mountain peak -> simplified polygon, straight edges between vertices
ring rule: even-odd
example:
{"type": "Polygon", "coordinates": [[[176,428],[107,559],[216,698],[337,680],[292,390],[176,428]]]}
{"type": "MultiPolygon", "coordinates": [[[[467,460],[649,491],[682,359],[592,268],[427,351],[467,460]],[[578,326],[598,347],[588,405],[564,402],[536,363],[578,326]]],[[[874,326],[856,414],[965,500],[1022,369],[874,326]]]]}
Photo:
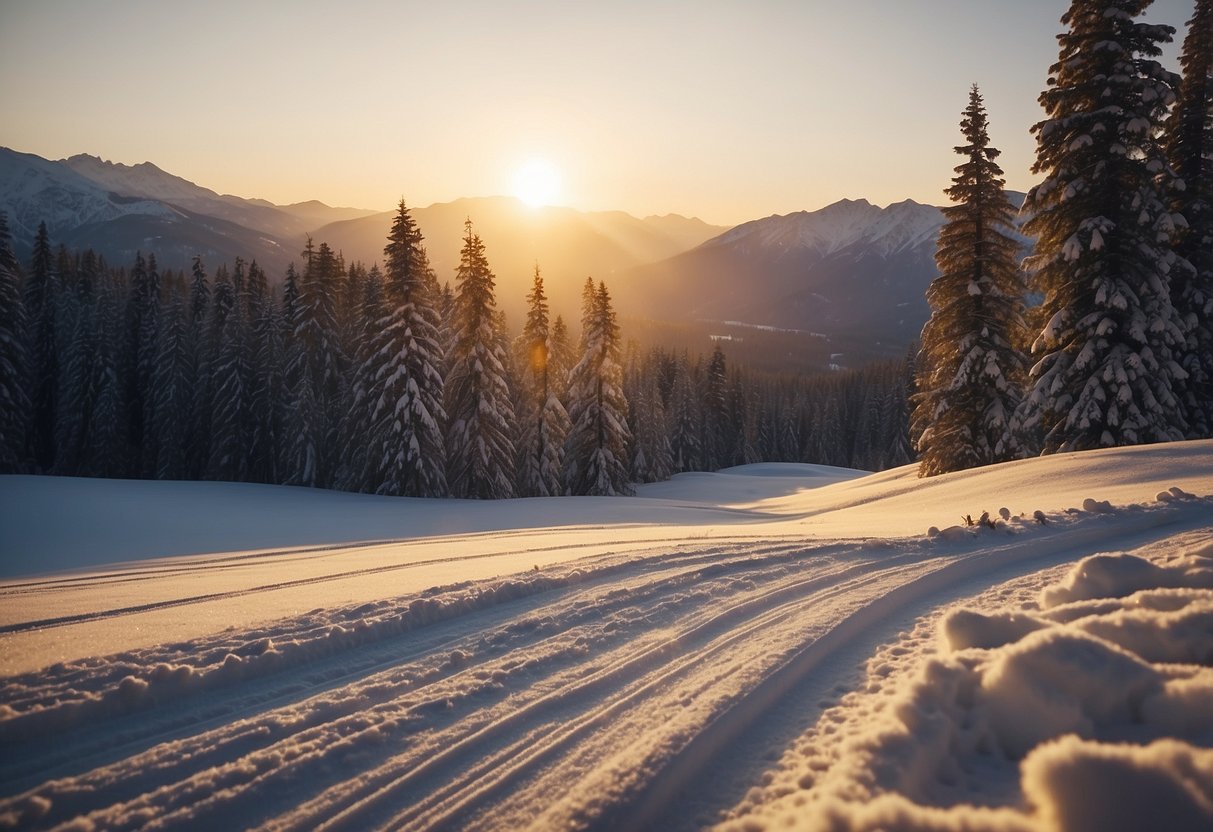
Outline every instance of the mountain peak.
{"type": "Polygon", "coordinates": [[[927,242],[933,242],[943,219],[939,209],[907,200],[881,208],[862,198],[841,200],[814,211],[803,211],[785,215],[777,215],[743,224],[707,242],[704,246],[718,245],[777,249],[785,251],[806,250],[826,256],[859,243],[881,256],[927,242]]]}

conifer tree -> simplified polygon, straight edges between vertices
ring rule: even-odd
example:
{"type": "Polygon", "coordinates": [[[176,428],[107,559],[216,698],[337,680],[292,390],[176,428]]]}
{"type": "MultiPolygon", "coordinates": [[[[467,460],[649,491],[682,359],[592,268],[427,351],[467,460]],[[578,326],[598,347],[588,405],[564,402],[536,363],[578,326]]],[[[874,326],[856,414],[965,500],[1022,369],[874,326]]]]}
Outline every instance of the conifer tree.
{"type": "Polygon", "coordinates": [[[693,372],[688,356],[684,352],[676,366],[676,373],[670,397],[670,441],[673,472],[699,471],[704,469],[701,425],[702,421],[700,406],[696,393],[693,372]]]}
{"type": "Polygon", "coordinates": [[[157,333],[161,299],[160,277],[154,254],[146,260],[137,252],[135,262],[130,274],[130,286],[126,311],[126,337],[120,370],[125,379],[125,393],[128,416],[127,435],[134,449],[135,473],[141,476],[152,476],[155,461],[138,450],[144,447],[145,426],[149,423],[154,404],[152,400],[152,376],[157,360],[157,333]]]}
{"type": "Polygon", "coordinates": [[[78,475],[100,477],[121,477],[127,473],[128,449],[125,428],[127,424],[126,406],[121,375],[121,353],[124,336],[124,314],[121,288],[113,277],[107,276],[99,269],[90,279],[89,297],[94,303],[89,328],[85,331],[87,340],[79,351],[83,375],[81,401],[83,405],[77,471],[78,475]]]}
{"type": "Polygon", "coordinates": [[[12,250],[6,215],[0,211],[0,473],[12,473],[23,469],[26,464],[26,431],[30,414],[30,403],[27,394],[27,355],[25,345],[25,310],[19,280],[19,266],[12,250]]]}
{"type": "Polygon", "coordinates": [[[564,493],[563,472],[564,445],[570,426],[569,418],[553,383],[551,337],[549,325],[549,309],[540,270],[536,265],[532,289],[528,296],[528,313],[521,340],[523,367],[522,394],[522,436],[519,444],[518,491],[521,496],[557,496],[564,493]]]}
{"type": "Polygon", "coordinates": [[[287,417],[287,405],[284,378],[284,326],[281,311],[268,292],[263,273],[254,260],[249,269],[247,314],[249,363],[248,420],[249,441],[247,477],[254,482],[276,483],[281,481],[279,465],[282,456],[287,417]]]}
{"type": "Polygon", "coordinates": [[[940,273],[926,292],[933,313],[923,330],[915,419],[918,424],[921,477],[1005,461],[1025,455],[1012,426],[1026,375],[1025,359],[1016,346],[1022,341],[1024,289],[1016,260],[1018,245],[1013,235],[1014,209],[1004,193],[1003,172],[995,161],[1000,152],[989,144],[986,113],[977,85],[973,85],[961,125],[966,144],[954,148],[964,158],[947,193],[954,204],[944,209],[945,222],[937,243],[936,262],[940,273]]]}
{"type": "Polygon", "coordinates": [[[1061,21],[1069,28],[1060,37],[1060,59],[1050,68],[1049,88],[1039,96],[1048,118],[1032,127],[1037,139],[1037,159],[1032,170],[1046,177],[1027,194],[1025,232],[1037,241],[1029,265],[1036,290],[1042,294],[1045,325],[1032,346],[1039,359],[1032,370],[1023,409],[1025,428],[1042,433],[1044,453],[1181,439],[1185,428],[1173,384],[1184,373],[1174,360],[1174,351],[1184,346],[1184,334],[1171,300],[1169,274],[1177,259],[1170,242],[1176,220],[1164,200],[1173,178],[1157,136],[1168,107],[1174,102],[1177,77],[1154,60],[1174,29],[1136,21],[1150,0],[1074,0],[1061,21]]]}
{"type": "Polygon", "coordinates": [[[549,384],[556,393],[560,401],[564,403],[567,411],[567,397],[570,371],[577,361],[566,323],[561,315],[557,315],[552,323],[549,341],[549,384]]]}
{"type": "Polygon", "coordinates": [[[237,301],[237,288],[243,286],[245,279],[242,274],[239,281],[228,282],[221,277],[217,279],[213,308],[216,314],[215,331],[213,335],[211,368],[212,382],[210,450],[206,475],[208,479],[231,481],[247,480],[250,451],[250,371],[248,329],[245,322],[243,305],[237,301]]]}
{"type": "Polygon", "coordinates": [[[1176,105],[1167,122],[1167,154],[1178,178],[1172,192],[1172,209],[1186,219],[1177,232],[1176,252],[1191,267],[1172,270],[1172,297],[1185,329],[1186,339],[1180,362],[1188,377],[1180,383],[1182,401],[1189,424],[1189,436],[1196,438],[1213,437],[1213,0],[1197,0],[1194,14],[1189,23],[1180,59],[1183,75],[1176,105]]]}
{"type": "Polygon", "coordinates": [[[661,400],[657,376],[651,358],[643,363],[638,361],[629,362],[629,370],[625,375],[625,392],[629,407],[629,424],[633,426],[633,437],[630,476],[632,481],[642,483],[656,482],[669,479],[673,472],[673,456],[669,439],[669,428],[665,408],[661,400]]]}
{"type": "Polygon", "coordinates": [[[154,461],[153,475],[159,479],[186,479],[189,475],[188,445],[195,380],[194,346],[190,343],[191,333],[187,310],[180,296],[174,294],[162,316],[157,338],[157,358],[152,379],[152,408],[145,438],[146,448],[154,461]]]}
{"type": "Polygon", "coordinates": [[[629,450],[631,435],[627,422],[627,402],[623,392],[619,328],[605,284],[600,282],[596,291],[586,292],[582,338],[584,346],[581,359],[571,374],[569,415],[572,426],[566,442],[566,486],[571,494],[608,496],[633,493],[629,481],[629,450]]]}
{"type": "Polygon", "coordinates": [[[441,322],[431,287],[422,235],[402,198],[384,250],[383,293],[386,310],[370,334],[368,356],[360,371],[361,387],[355,394],[356,408],[367,408],[369,417],[363,486],[380,494],[412,496],[441,496],[446,494],[443,395],[441,322]]]}
{"type": "Polygon", "coordinates": [[[516,450],[512,432],[514,417],[506,374],[506,354],[499,331],[494,292],[495,278],[489,266],[481,239],[473,232],[470,220],[465,225],[465,235],[456,280],[457,284],[453,317],[453,344],[446,390],[449,425],[447,447],[449,489],[455,497],[490,499],[510,497],[514,492],[516,450]]]}
{"type": "Polygon", "coordinates": [[[704,467],[712,471],[728,466],[730,455],[730,445],[726,399],[727,371],[725,356],[721,347],[717,344],[708,363],[704,377],[701,407],[703,431],[702,443],[704,467]]]}
{"type": "Polygon", "coordinates": [[[186,318],[187,342],[189,353],[189,360],[192,366],[190,374],[194,382],[189,419],[187,466],[190,477],[200,477],[204,473],[209,455],[211,402],[208,344],[206,334],[206,324],[211,315],[211,290],[209,278],[200,256],[195,256],[192,263],[190,289],[186,318]]]}
{"type": "Polygon", "coordinates": [[[349,389],[350,402],[342,428],[344,447],[339,487],[345,490],[374,492],[380,484],[368,477],[368,451],[371,443],[370,430],[372,411],[371,391],[375,384],[375,336],[386,313],[382,273],[377,264],[371,268],[362,284],[363,297],[358,304],[356,318],[361,323],[360,331],[353,340],[353,371],[349,389]]]}
{"type": "Polygon", "coordinates": [[[59,381],[59,357],[57,311],[62,301],[58,276],[45,222],[41,222],[34,242],[30,269],[23,287],[23,296],[28,328],[29,394],[32,416],[29,433],[30,455],[37,471],[48,472],[54,468],[54,428],[57,418],[57,393],[59,381]]]}
{"type": "Polygon", "coordinates": [[[298,296],[294,311],[295,325],[288,357],[288,372],[292,393],[292,423],[290,427],[290,483],[325,488],[331,483],[336,463],[336,427],[340,424],[343,376],[336,316],[336,294],[341,277],[342,267],[336,255],[325,242],[315,247],[310,237],[303,253],[304,270],[298,285],[298,296]]]}

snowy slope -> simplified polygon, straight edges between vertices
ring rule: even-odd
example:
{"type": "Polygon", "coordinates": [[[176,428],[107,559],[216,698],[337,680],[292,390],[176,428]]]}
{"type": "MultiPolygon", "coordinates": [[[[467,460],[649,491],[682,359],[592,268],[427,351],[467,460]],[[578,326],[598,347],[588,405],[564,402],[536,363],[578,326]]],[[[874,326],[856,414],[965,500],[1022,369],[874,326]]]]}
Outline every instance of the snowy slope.
{"type": "MultiPolygon", "coordinates": [[[[910,712],[860,698],[886,677],[915,680],[938,643],[923,630],[949,605],[967,598],[989,621],[962,618],[952,650],[1003,649],[964,642],[994,631],[1010,645],[1028,637],[997,616],[998,604],[1023,603],[1081,559],[1098,552],[1134,549],[1159,567],[1137,567],[1131,579],[1073,578],[1032,616],[1061,623],[1076,599],[1163,584],[1191,587],[1167,592],[1196,599],[1213,523],[1213,442],[1200,442],[1045,458],[920,481],[908,469],[863,477],[812,467],[743,469],[678,479],[647,496],[615,501],[515,500],[487,519],[490,504],[397,500],[398,527],[373,529],[402,539],[359,546],[270,548],[252,532],[281,534],[308,512],[331,525],[332,539],[357,540],[380,501],[288,489],[190,496],[192,513],[208,516],[216,552],[5,580],[0,589],[0,827],[45,828],[74,820],[105,827],[444,828],[697,828],[729,817],[743,829],[820,818],[803,807],[814,800],[854,826],[848,795],[950,810],[972,792],[929,784],[948,775],[989,787],[974,798],[1005,819],[1021,809],[1017,758],[996,747],[985,757],[935,744],[924,730],[899,741],[868,716],[910,712]],[[924,782],[896,781],[864,766],[909,755],[924,782]],[[960,515],[1006,507],[1009,517],[994,530],[953,527],[960,515]],[[260,525],[223,527],[235,504],[264,506],[260,525]],[[880,647],[867,682],[855,669],[880,647]],[[827,744],[838,733],[855,743],[827,744]]],[[[36,547],[48,521],[94,499],[82,486],[110,489],[109,511],[59,539],[61,564],[122,539],[146,558],[140,514],[182,520],[185,503],[144,490],[156,484],[13,479],[0,480],[1,555],[36,547]]],[[[1199,661],[1213,661],[1213,637],[1198,622],[1183,645],[1198,661],[1173,696],[1201,695],[1199,661]]],[[[1135,770],[1163,785],[1185,750],[1168,745],[1135,770]]],[[[1188,748],[1203,743],[1200,722],[1189,725],[1150,723],[1150,741],[1177,735],[1188,748]]],[[[1142,669],[1150,691],[1163,691],[1179,670],[1142,669]]],[[[946,701],[947,690],[909,684],[895,688],[946,701]]],[[[1122,724],[1091,711],[1098,726],[1122,724]]],[[[991,669],[1011,660],[992,653],[991,669]]]]}
{"type": "Polygon", "coordinates": [[[193,212],[226,220],[277,238],[300,238],[313,228],[299,218],[268,203],[219,194],[185,179],[166,172],[148,161],[133,166],[108,161],[86,154],[79,154],[60,161],[63,165],[88,179],[117,194],[156,200],[181,207],[193,212]]]}
{"type": "Polygon", "coordinates": [[[58,235],[87,224],[107,222],[122,216],[141,215],[163,219],[175,219],[179,215],[172,207],[158,201],[144,198],[123,198],[60,163],[48,161],[37,156],[0,147],[0,209],[6,212],[9,229],[15,244],[28,246],[36,234],[39,223],[45,221],[52,235],[58,235]]]}

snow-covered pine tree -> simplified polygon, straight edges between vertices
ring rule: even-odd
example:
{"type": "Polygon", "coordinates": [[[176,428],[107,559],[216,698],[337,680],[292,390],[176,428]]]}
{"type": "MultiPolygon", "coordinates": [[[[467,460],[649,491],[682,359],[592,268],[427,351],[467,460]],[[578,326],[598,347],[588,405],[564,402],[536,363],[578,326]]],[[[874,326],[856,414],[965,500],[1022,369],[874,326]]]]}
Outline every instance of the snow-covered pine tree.
{"type": "Polygon", "coordinates": [[[0,211],[0,473],[15,473],[23,470],[27,464],[27,428],[31,414],[30,401],[27,395],[28,375],[25,323],[25,309],[20,286],[20,269],[13,251],[5,213],[0,211]]]}
{"type": "MultiPolygon", "coordinates": [[[[924,327],[914,417],[919,438],[920,476],[928,476],[1010,460],[1025,455],[1013,427],[1013,418],[1020,405],[1027,361],[1017,347],[1023,337],[1024,288],[1017,262],[1018,244],[1014,236],[1014,208],[1005,196],[1003,173],[995,160],[1001,153],[989,144],[987,116],[979,89],[974,84],[960,126],[966,142],[954,150],[965,159],[946,192],[954,204],[943,209],[945,220],[935,252],[939,273],[926,292],[933,313],[924,327]]],[[[872,448],[879,456],[884,448],[872,448]]]]}
{"type": "Polygon", "coordinates": [[[153,475],[159,479],[186,479],[189,475],[188,444],[195,383],[196,368],[187,308],[181,296],[174,294],[161,314],[157,341],[157,359],[152,378],[152,410],[144,441],[154,460],[153,475]]]}
{"type": "Polygon", "coordinates": [[[625,393],[629,407],[629,424],[634,427],[630,471],[630,478],[633,482],[646,483],[667,480],[673,473],[673,460],[666,414],[660,393],[652,355],[643,360],[633,355],[627,363],[625,375],[625,393]]]}
{"type": "Polygon", "coordinates": [[[731,447],[726,398],[727,373],[726,360],[720,345],[716,344],[707,366],[703,381],[701,410],[703,431],[702,442],[704,467],[711,472],[729,465],[731,447]]]}
{"type": "Polygon", "coordinates": [[[760,436],[763,402],[757,386],[748,382],[739,368],[733,368],[727,392],[728,406],[734,433],[730,442],[732,449],[727,465],[743,465],[761,462],[760,436]]]}
{"type": "Polygon", "coordinates": [[[249,442],[249,389],[250,367],[242,298],[237,296],[237,288],[245,284],[242,267],[235,271],[241,275],[240,281],[234,281],[225,268],[220,268],[217,273],[208,331],[209,365],[212,383],[210,430],[210,442],[205,477],[209,479],[228,481],[243,481],[247,479],[249,442]]]}
{"type": "Polygon", "coordinates": [[[498,331],[494,290],[495,278],[486,259],[483,243],[467,220],[456,281],[457,285],[453,318],[453,342],[446,396],[449,427],[447,436],[448,486],[455,497],[490,499],[510,497],[514,492],[516,450],[512,434],[514,417],[506,375],[505,354],[498,331]]]}
{"type": "Polygon", "coordinates": [[[876,470],[883,470],[908,464],[915,458],[913,447],[910,441],[909,416],[909,404],[912,396],[913,378],[916,362],[913,358],[907,358],[906,363],[891,370],[889,382],[884,391],[881,413],[881,452],[877,460],[876,470]]]}
{"type": "Polygon", "coordinates": [[[571,372],[569,416],[572,426],[566,442],[566,486],[571,494],[609,496],[632,493],[629,477],[629,449],[631,435],[627,422],[628,405],[623,391],[619,328],[605,284],[600,282],[596,291],[585,294],[582,340],[584,347],[581,359],[571,372]]]}
{"type": "Polygon", "coordinates": [[[369,481],[366,476],[369,447],[371,443],[370,429],[373,407],[371,393],[375,383],[374,375],[376,367],[374,362],[375,336],[386,313],[382,273],[377,263],[368,272],[362,284],[363,297],[358,305],[356,317],[361,328],[353,340],[353,370],[348,391],[349,403],[341,431],[344,448],[338,486],[344,490],[374,492],[378,487],[379,481],[369,481]]]}
{"type": "Polygon", "coordinates": [[[287,419],[287,405],[284,378],[284,324],[280,310],[267,288],[263,272],[254,260],[249,269],[247,313],[249,329],[247,333],[250,369],[248,398],[249,418],[248,478],[254,482],[277,483],[282,481],[279,467],[287,419]]]}
{"type": "Polygon", "coordinates": [[[1194,14],[1189,23],[1180,59],[1183,72],[1176,105],[1168,119],[1166,134],[1168,156],[1178,178],[1172,193],[1172,210],[1185,218],[1186,226],[1181,225],[1175,247],[1178,255],[1186,259],[1191,269],[1181,268],[1172,271],[1172,298],[1185,328],[1186,342],[1179,361],[1188,375],[1179,385],[1191,438],[1213,437],[1213,0],[1197,0],[1194,14]]]}
{"type": "Polygon", "coordinates": [[[100,477],[120,477],[127,473],[128,449],[125,431],[126,420],[124,391],[120,373],[121,355],[125,333],[122,291],[116,280],[99,269],[90,288],[93,310],[89,345],[80,350],[84,366],[83,419],[80,438],[77,475],[100,477]]]}
{"type": "Polygon", "coordinates": [[[57,418],[57,394],[59,379],[57,332],[57,311],[61,301],[59,280],[45,222],[40,222],[34,242],[30,268],[23,286],[23,297],[27,320],[27,349],[29,364],[29,394],[32,416],[29,432],[30,452],[36,471],[47,472],[53,469],[55,451],[54,428],[57,418]]]}
{"type": "Polygon", "coordinates": [[[192,261],[189,306],[189,314],[192,324],[196,327],[200,327],[207,316],[210,298],[210,287],[205,267],[200,256],[195,256],[192,261]]]}
{"type": "Polygon", "coordinates": [[[189,411],[189,423],[187,461],[188,476],[193,479],[203,476],[209,456],[211,395],[211,381],[206,326],[211,314],[211,292],[210,281],[201,257],[195,256],[192,263],[189,297],[186,313],[187,343],[189,347],[194,382],[192,406],[189,411]]]}
{"type": "MultiPolygon", "coordinates": [[[[369,334],[369,350],[358,375],[361,388],[354,396],[363,400],[354,406],[369,408],[363,487],[381,494],[411,496],[441,496],[446,493],[443,394],[441,320],[428,276],[429,268],[421,235],[402,198],[384,250],[383,288],[385,311],[369,334]]],[[[488,287],[490,304],[492,286],[490,273],[488,287]]]]}
{"type": "Polygon", "coordinates": [[[700,403],[696,394],[696,387],[689,357],[684,352],[677,361],[668,414],[673,471],[677,473],[703,470],[703,458],[700,403]]]}
{"type": "Polygon", "coordinates": [[[290,441],[289,483],[316,487],[327,487],[331,484],[336,462],[336,428],[339,423],[344,379],[336,318],[336,293],[344,271],[339,259],[326,242],[315,247],[310,237],[303,253],[304,270],[298,285],[298,298],[295,304],[295,325],[288,351],[287,374],[291,384],[292,404],[292,422],[287,433],[290,441]]]}
{"type": "Polygon", "coordinates": [[[143,450],[150,450],[150,443],[145,442],[146,427],[150,420],[153,407],[152,377],[157,361],[157,337],[161,299],[160,277],[154,254],[147,259],[137,252],[130,277],[125,316],[126,337],[119,370],[125,380],[124,389],[128,422],[125,432],[132,445],[134,464],[133,471],[136,475],[148,477],[154,474],[154,457],[143,450]]]}
{"type": "Polygon", "coordinates": [[[1029,261],[1034,288],[1042,294],[1044,327],[1032,346],[1038,356],[1022,410],[1026,430],[1040,430],[1044,453],[1179,439],[1186,428],[1172,382],[1184,373],[1172,356],[1185,339],[1171,299],[1169,273],[1177,258],[1170,243],[1175,221],[1165,199],[1172,177],[1159,140],[1159,128],[1175,97],[1176,76],[1154,60],[1174,29],[1136,21],[1150,0],[1074,0],[1061,20],[1069,29],[1059,36],[1060,58],[1050,69],[1049,88],[1039,96],[1048,118],[1032,127],[1037,139],[1037,159],[1032,170],[1046,177],[1027,194],[1025,232],[1037,241],[1029,261]]]}
{"type": "Polygon", "coordinates": [[[540,270],[536,265],[531,292],[527,295],[528,313],[521,339],[522,366],[521,397],[522,435],[519,443],[518,478],[518,493],[522,496],[558,496],[564,493],[563,472],[564,444],[571,426],[568,415],[552,383],[549,309],[540,270]]]}
{"type": "Polygon", "coordinates": [[[552,323],[549,341],[549,385],[556,393],[561,402],[564,403],[567,411],[567,397],[570,372],[577,360],[567,327],[561,315],[557,315],[552,323]]]}

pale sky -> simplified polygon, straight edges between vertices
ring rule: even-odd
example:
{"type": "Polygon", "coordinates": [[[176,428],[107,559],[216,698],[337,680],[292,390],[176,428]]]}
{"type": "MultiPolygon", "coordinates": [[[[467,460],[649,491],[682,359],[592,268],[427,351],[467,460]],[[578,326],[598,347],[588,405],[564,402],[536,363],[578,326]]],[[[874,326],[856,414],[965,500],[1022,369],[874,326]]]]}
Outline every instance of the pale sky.
{"type": "MultiPolygon", "coordinates": [[[[874,0],[526,2],[279,1],[0,0],[0,145],[54,159],[84,152],[127,165],[147,160],[210,189],[284,204],[314,198],[335,205],[389,210],[402,194],[411,205],[514,192],[515,171],[534,156],[559,169],[563,187],[555,202],[587,210],[620,209],[640,216],[676,212],[724,225],[861,197],[882,205],[907,198],[940,205],[958,159],[953,152],[970,83],[981,85],[1009,187],[1025,190],[1033,183],[1030,126],[1043,115],[1036,101],[1055,58],[1065,0],[874,0]]],[[[1176,42],[1162,60],[1173,69],[1193,0],[1156,0],[1144,19],[1177,27],[1176,42]]]]}

